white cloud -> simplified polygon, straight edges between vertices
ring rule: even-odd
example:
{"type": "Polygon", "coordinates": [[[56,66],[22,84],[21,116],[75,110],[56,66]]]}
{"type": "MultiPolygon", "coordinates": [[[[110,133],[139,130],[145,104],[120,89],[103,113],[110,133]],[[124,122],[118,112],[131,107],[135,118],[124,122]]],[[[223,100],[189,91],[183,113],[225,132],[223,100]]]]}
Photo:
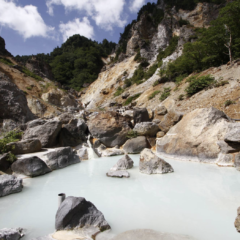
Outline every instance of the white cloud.
{"type": "Polygon", "coordinates": [[[65,24],[63,23],[62,22],[59,26],[61,34],[62,32],[63,40],[65,41],[71,36],[75,34],[79,34],[92,39],[94,35],[94,30],[89,21],[87,17],[84,17],[82,21],[79,20],[81,19],[76,18],[76,19],[65,24]]]}
{"type": "Polygon", "coordinates": [[[145,1],[146,0],[133,0],[132,4],[131,2],[130,11],[132,12],[136,12],[144,5],[145,1]]]}
{"type": "Polygon", "coordinates": [[[3,26],[8,27],[16,31],[26,39],[31,37],[38,36],[47,37],[50,32],[53,31],[54,28],[47,26],[38,11],[36,7],[32,5],[28,5],[24,7],[17,6],[14,2],[15,1],[0,0],[0,22],[3,26]]]}
{"type": "Polygon", "coordinates": [[[53,15],[54,10],[53,7],[55,5],[62,5],[64,6],[66,10],[77,10],[86,12],[87,16],[91,17],[96,23],[96,25],[104,29],[108,30],[112,30],[113,26],[123,27],[126,23],[126,20],[123,20],[121,15],[122,15],[124,7],[125,1],[126,0],[47,0],[47,5],[49,14],[53,15]]]}

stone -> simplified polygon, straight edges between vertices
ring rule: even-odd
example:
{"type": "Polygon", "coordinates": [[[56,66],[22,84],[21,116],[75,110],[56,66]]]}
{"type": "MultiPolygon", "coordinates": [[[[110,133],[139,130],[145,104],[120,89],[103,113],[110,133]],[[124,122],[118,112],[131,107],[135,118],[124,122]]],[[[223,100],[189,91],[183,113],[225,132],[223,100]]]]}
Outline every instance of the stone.
{"type": "Polygon", "coordinates": [[[128,171],[124,170],[119,170],[115,171],[109,171],[106,175],[109,177],[124,178],[122,177],[128,178],[130,177],[130,173],[129,175],[128,171]]]}
{"type": "Polygon", "coordinates": [[[165,134],[165,133],[161,131],[159,132],[158,132],[156,137],[158,138],[162,138],[165,134]]]}
{"type": "Polygon", "coordinates": [[[98,139],[107,147],[114,147],[117,145],[121,146],[122,145],[126,142],[128,132],[132,129],[130,128],[131,124],[130,120],[131,121],[128,117],[124,117],[119,114],[115,112],[110,111],[108,112],[101,112],[96,114],[91,117],[90,118],[88,122],[88,127],[90,132],[93,137],[98,139]]]}
{"type": "Polygon", "coordinates": [[[224,113],[214,108],[200,108],[202,109],[197,109],[185,115],[182,120],[172,127],[168,133],[163,137],[157,140],[157,153],[162,154],[166,154],[174,156],[181,159],[186,160],[196,161],[210,163],[215,163],[218,159],[219,153],[222,151],[217,143],[224,140],[224,136],[233,128],[240,127],[240,123],[232,123],[224,113]]]}
{"type": "Polygon", "coordinates": [[[52,170],[54,170],[61,169],[73,164],[80,163],[80,159],[78,155],[77,155],[75,151],[73,151],[71,147],[61,147],[63,148],[58,148],[54,151],[47,154],[46,153],[47,160],[45,160],[46,163],[48,167],[52,170]]]}
{"type": "Polygon", "coordinates": [[[156,146],[156,137],[147,137],[147,142],[148,142],[150,147],[152,148],[152,147],[156,146]]]}
{"type": "Polygon", "coordinates": [[[240,170],[240,153],[238,153],[235,155],[234,162],[234,166],[239,172],[240,170]]]}
{"type": "Polygon", "coordinates": [[[86,136],[86,132],[88,128],[86,124],[83,120],[79,119],[72,119],[69,123],[62,128],[59,135],[59,142],[61,147],[69,146],[74,147],[83,143],[87,139],[86,136]]]}
{"type": "Polygon", "coordinates": [[[126,153],[130,153],[135,154],[139,153],[144,149],[150,147],[145,136],[140,136],[138,137],[127,140],[128,141],[124,144],[123,149],[126,153]]]}
{"type": "Polygon", "coordinates": [[[64,113],[59,116],[58,117],[59,121],[63,123],[61,124],[67,124],[71,121],[70,120],[74,119],[74,118],[73,114],[69,113],[64,113]]]}
{"type": "Polygon", "coordinates": [[[80,160],[89,160],[88,153],[88,151],[86,147],[83,147],[77,150],[77,155],[79,156],[80,160]]]}
{"type": "Polygon", "coordinates": [[[89,201],[86,201],[86,199],[82,197],[76,197],[70,196],[65,199],[60,206],[57,211],[55,221],[55,228],[57,231],[62,230],[72,230],[79,229],[85,227],[95,227],[99,229],[100,231],[104,231],[112,228],[110,226],[105,219],[103,214],[89,201]]]}
{"type": "Polygon", "coordinates": [[[139,169],[141,173],[150,174],[161,174],[174,172],[174,171],[171,165],[156,155],[149,149],[145,149],[141,152],[140,156],[139,169]]]}
{"type": "Polygon", "coordinates": [[[124,150],[116,148],[108,148],[108,149],[101,151],[101,156],[104,157],[108,157],[112,156],[123,155],[125,154],[124,150]]]}
{"type": "Polygon", "coordinates": [[[147,136],[152,137],[156,136],[156,135],[159,130],[159,128],[157,124],[150,122],[140,122],[142,123],[137,123],[134,128],[133,131],[138,132],[136,133],[140,136],[147,136]]]}
{"type": "Polygon", "coordinates": [[[155,114],[158,115],[164,115],[168,113],[166,112],[168,112],[166,107],[164,106],[158,106],[155,110],[155,114]]]}
{"type": "Polygon", "coordinates": [[[130,95],[130,93],[128,92],[124,92],[121,97],[123,98],[121,99],[127,99],[130,95]]]}
{"type": "Polygon", "coordinates": [[[14,154],[16,155],[20,154],[24,154],[38,152],[42,149],[42,145],[39,139],[27,139],[29,140],[24,140],[16,142],[14,142],[7,144],[8,149],[14,154]]]}
{"type": "Polygon", "coordinates": [[[3,81],[5,80],[1,81],[0,82],[0,119],[11,119],[17,122],[22,123],[26,123],[26,122],[34,119],[35,117],[31,111],[30,110],[28,106],[26,97],[23,91],[22,91],[13,83],[9,81],[3,81]]]}
{"type": "Polygon", "coordinates": [[[0,197],[6,196],[11,194],[21,192],[23,187],[22,183],[22,179],[17,178],[16,176],[4,174],[5,175],[0,175],[0,197]]]}
{"type": "Polygon", "coordinates": [[[235,225],[236,230],[240,233],[240,206],[237,211],[237,217],[236,217],[234,225],[235,225]]]}
{"type": "Polygon", "coordinates": [[[236,166],[234,164],[234,162],[236,162],[234,154],[230,154],[220,153],[218,158],[216,162],[217,165],[221,167],[232,167],[236,166]]]}
{"type": "Polygon", "coordinates": [[[97,139],[96,139],[93,144],[93,148],[96,148],[100,147],[101,143],[101,141],[97,139]]]}
{"type": "Polygon", "coordinates": [[[11,168],[14,173],[21,174],[31,177],[34,177],[46,174],[47,173],[51,172],[50,168],[48,168],[48,167],[44,161],[39,158],[35,156],[32,157],[19,159],[12,164],[11,168]]]}
{"type": "Polygon", "coordinates": [[[240,143],[240,128],[233,128],[225,135],[224,140],[224,141],[229,142],[235,142],[240,143]]]}
{"type": "Polygon", "coordinates": [[[146,108],[135,108],[133,114],[134,124],[144,122],[149,122],[150,120],[148,112],[146,108]]]}
{"type": "Polygon", "coordinates": [[[132,159],[126,154],[127,155],[123,156],[120,160],[119,158],[118,162],[109,170],[112,171],[125,170],[133,168],[134,163],[132,159]]]}
{"type": "Polygon", "coordinates": [[[221,150],[221,153],[225,153],[225,154],[229,153],[233,153],[238,152],[240,151],[240,143],[236,142],[226,142],[222,140],[221,140],[217,142],[218,145],[221,150]]]}
{"type": "Polygon", "coordinates": [[[182,113],[179,113],[171,109],[164,117],[160,124],[159,123],[159,128],[164,132],[168,132],[170,128],[180,121],[182,119],[183,115],[182,113]]]}
{"type": "Polygon", "coordinates": [[[9,160],[9,153],[4,153],[6,154],[1,154],[0,157],[0,171],[6,172],[4,171],[6,171],[10,168],[11,164],[11,162],[9,160]]]}
{"type": "Polygon", "coordinates": [[[23,237],[23,233],[21,232],[24,231],[20,228],[16,229],[12,229],[4,228],[5,229],[1,229],[0,232],[0,239],[3,240],[18,240],[23,237]]]}
{"type": "Polygon", "coordinates": [[[49,121],[44,124],[39,126],[36,126],[31,128],[27,128],[23,136],[23,140],[26,140],[35,138],[39,139],[41,143],[43,148],[49,148],[54,147],[57,143],[57,137],[61,129],[62,125],[60,121],[49,121]]]}
{"type": "Polygon", "coordinates": [[[40,119],[37,119],[27,122],[26,126],[27,124],[27,128],[31,128],[41,125],[45,124],[47,121],[39,118],[40,119]]]}

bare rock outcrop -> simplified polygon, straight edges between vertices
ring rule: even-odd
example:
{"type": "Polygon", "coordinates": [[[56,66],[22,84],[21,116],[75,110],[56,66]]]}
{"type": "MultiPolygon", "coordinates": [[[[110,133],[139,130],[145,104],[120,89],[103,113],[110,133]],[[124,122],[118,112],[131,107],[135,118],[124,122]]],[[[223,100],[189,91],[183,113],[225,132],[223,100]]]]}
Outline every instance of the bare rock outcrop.
{"type": "Polygon", "coordinates": [[[138,137],[127,140],[128,141],[124,144],[123,149],[126,153],[132,154],[136,154],[141,152],[144,149],[150,147],[150,146],[145,136],[138,136],[138,137]]]}
{"type": "Polygon", "coordinates": [[[6,47],[5,41],[0,35],[0,55],[7,56],[11,57],[12,55],[6,50],[5,45],[6,47]]]}

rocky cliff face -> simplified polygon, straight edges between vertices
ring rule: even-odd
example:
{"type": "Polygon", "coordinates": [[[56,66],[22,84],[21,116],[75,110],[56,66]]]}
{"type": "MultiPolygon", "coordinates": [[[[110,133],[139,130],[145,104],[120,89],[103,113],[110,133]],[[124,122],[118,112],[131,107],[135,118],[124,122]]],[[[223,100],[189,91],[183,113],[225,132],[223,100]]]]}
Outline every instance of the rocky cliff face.
{"type": "Polygon", "coordinates": [[[5,46],[6,44],[5,45],[5,41],[1,36],[0,38],[0,55],[5,56],[11,56],[9,57],[13,56],[6,50],[5,46]]]}

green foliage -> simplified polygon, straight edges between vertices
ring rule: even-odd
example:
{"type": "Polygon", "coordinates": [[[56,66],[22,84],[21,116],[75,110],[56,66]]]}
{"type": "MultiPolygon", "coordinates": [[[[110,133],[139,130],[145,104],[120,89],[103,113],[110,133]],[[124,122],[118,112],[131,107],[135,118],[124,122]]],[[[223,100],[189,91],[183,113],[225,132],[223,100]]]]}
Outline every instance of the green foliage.
{"type": "Polygon", "coordinates": [[[26,89],[28,90],[32,90],[32,87],[31,86],[27,86],[26,89]]]}
{"type": "Polygon", "coordinates": [[[176,77],[176,82],[178,86],[183,80],[183,79],[187,77],[187,74],[182,74],[184,75],[178,75],[180,76],[176,77]]]}
{"type": "Polygon", "coordinates": [[[141,94],[142,93],[137,93],[139,94],[136,94],[128,98],[123,104],[124,106],[128,105],[133,101],[137,99],[141,94]]]}
{"type": "Polygon", "coordinates": [[[219,87],[223,86],[230,83],[228,82],[230,81],[225,80],[224,81],[216,82],[214,85],[214,87],[219,87]]]}
{"type": "Polygon", "coordinates": [[[125,90],[120,87],[118,87],[117,91],[114,93],[114,97],[120,96],[124,91],[125,90]]]}
{"type": "Polygon", "coordinates": [[[178,98],[179,101],[182,101],[184,98],[184,94],[180,94],[178,98]]]}
{"type": "Polygon", "coordinates": [[[156,71],[158,67],[158,65],[157,64],[153,64],[148,70],[148,71],[144,73],[144,77],[146,80],[153,76],[153,75],[156,71]]]}
{"type": "Polygon", "coordinates": [[[39,76],[35,74],[26,68],[24,66],[22,69],[22,72],[26,74],[28,76],[33,78],[38,81],[43,81],[43,79],[39,76]]]}
{"type": "Polygon", "coordinates": [[[160,97],[160,101],[163,101],[170,96],[171,90],[171,89],[169,86],[168,88],[164,88],[164,90],[161,95],[160,97]]]}
{"type": "Polygon", "coordinates": [[[215,79],[209,75],[206,76],[204,76],[198,77],[194,76],[188,79],[189,83],[189,86],[184,90],[186,91],[188,96],[191,96],[200,91],[212,85],[215,79]]]}
{"type": "Polygon", "coordinates": [[[138,133],[136,131],[130,130],[127,134],[127,138],[131,139],[134,138],[138,137],[138,133]]]}
{"type": "Polygon", "coordinates": [[[6,58],[0,57],[0,62],[1,62],[10,66],[13,66],[14,65],[10,60],[6,58]]]}
{"type": "Polygon", "coordinates": [[[224,103],[225,108],[226,107],[236,103],[235,101],[231,100],[226,100],[224,103]]]}
{"type": "Polygon", "coordinates": [[[153,87],[154,87],[160,84],[159,80],[157,80],[153,83],[153,87]]]}
{"type": "Polygon", "coordinates": [[[155,91],[150,95],[148,97],[149,100],[154,98],[156,95],[160,93],[160,91],[155,91]]]}
{"type": "Polygon", "coordinates": [[[181,18],[180,17],[179,24],[181,28],[183,25],[190,25],[189,21],[185,20],[181,18]]]}
{"type": "Polygon", "coordinates": [[[11,131],[9,132],[4,134],[2,138],[0,140],[0,154],[7,153],[9,150],[6,145],[9,143],[19,141],[21,139],[22,133],[23,132],[11,131]]]}
{"type": "Polygon", "coordinates": [[[125,80],[125,84],[130,86],[135,83],[137,84],[141,84],[143,81],[144,75],[145,73],[143,68],[140,64],[139,67],[135,70],[133,75],[132,78],[128,79],[125,80]]]}

